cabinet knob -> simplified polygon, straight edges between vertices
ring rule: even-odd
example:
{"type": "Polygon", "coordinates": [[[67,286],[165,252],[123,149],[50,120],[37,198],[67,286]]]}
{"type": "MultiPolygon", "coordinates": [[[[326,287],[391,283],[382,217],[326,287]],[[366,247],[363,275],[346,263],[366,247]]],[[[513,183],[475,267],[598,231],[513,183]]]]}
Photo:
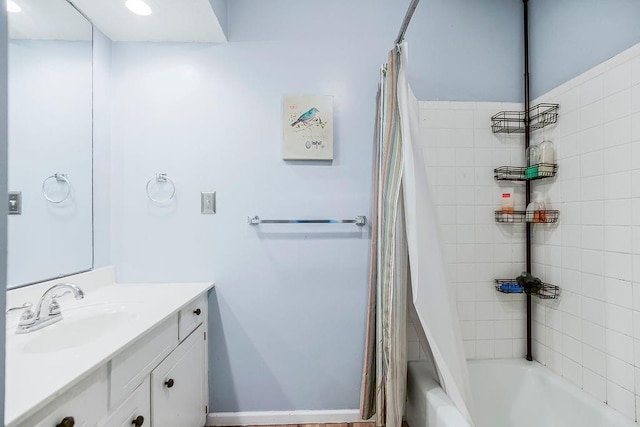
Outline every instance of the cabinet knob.
{"type": "MultiPolygon", "coordinates": [[[[167,388],[172,388],[174,385],[174,380],[172,379],[167,380],[165,383],[164,383],[167,388]]],[[[66,426],[61,426],[64,427],[66,426]]]]}
{"type": "Polygon", "coordinates": [[[192,312],[196,315],[200,315],[201,313],[201,309],[199,308],[196,309],[192,312]]]}
{"type": "Polygon", "coordinates": [[[74,427],[75,425],[75,421],[73,417],[64,417],[61,422],[56,425],[56,427],[74,427]]]}
{"type": "Polygon", "coordinates": [[[144,422],[144,418],[143,416],[139,416],[133,420],[132,423],[135,427],[139,427],[143,426],[144,422]]]}

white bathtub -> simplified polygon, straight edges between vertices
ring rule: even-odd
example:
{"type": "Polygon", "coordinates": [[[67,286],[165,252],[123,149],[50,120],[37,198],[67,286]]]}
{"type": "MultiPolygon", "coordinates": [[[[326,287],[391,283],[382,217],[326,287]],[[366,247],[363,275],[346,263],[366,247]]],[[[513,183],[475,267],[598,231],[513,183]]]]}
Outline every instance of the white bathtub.
{"type": "MultiPolygon", "coordinates": [[[[469,366],[474,402],[474,415],[475,427],[638,427],[635,423],[535,362],[528,362],[523,359],[512,359],[508,360],[494,360],[470,361],[469,366]]],[[[452,403],[430,377],[425,364],[421,362],[410,362],[408,372],[408,390],[407,421],[411,427],[468,427],[469,425],[455,409],[452,403]]]]}

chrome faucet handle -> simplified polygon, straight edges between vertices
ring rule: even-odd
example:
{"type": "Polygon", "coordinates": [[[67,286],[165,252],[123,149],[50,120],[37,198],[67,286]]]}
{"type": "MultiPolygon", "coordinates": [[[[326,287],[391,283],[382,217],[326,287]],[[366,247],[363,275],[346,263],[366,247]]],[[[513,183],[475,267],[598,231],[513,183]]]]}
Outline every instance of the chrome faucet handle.
{"type": "Polygon", "coordinates": [[[49,315],[52,316],[61,314],[61,311],[60,306],[56,299],[55,300],[56,296],[53,296],[49,305],[49,315]]]}
{"type": "Polygon", "coordinates": [[[33,304],[29,302],[25,302],[22,306],[18,306],[9,308],[6,310],[6,313],[17,310],[23,310],[31,308],[33,305],[33,304]]]}

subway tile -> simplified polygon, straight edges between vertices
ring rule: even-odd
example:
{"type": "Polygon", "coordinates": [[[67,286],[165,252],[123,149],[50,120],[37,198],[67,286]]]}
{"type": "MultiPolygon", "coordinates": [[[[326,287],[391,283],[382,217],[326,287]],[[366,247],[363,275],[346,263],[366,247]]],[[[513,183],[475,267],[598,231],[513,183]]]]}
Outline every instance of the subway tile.
{"type": "Polygon", "coordinates": [[[495,354],[494,351],[494,340],[476,340],[476,358],[481,359],[488,359],[493,358],[495,354]]]}
{"type": "Polygon", "coordinates": [[[603,127],[595,125],[593,127],[585,128],[581,125],[581,130],[579,133],[579,137],[582,142],[581,149],[582,154],[590,153],[596,151],[598,151],[602,149],[604,145],[604,138],[603,127]]]}
{"type": "Polygon", "coordinates": [[[608,303],[605,306],[605,325],[608,330],[612,330],[623,335],[631,337],[633,336],[633,313],[630,308],[622,307],[608,303]]]}
{"type": "Polygon", "coordinates": [[[566,247],[577,248],[581,247],[581,226],[577,225],[563,225],[561,229],[561,239],[562,245],[566,247]]]}
{"type": "Polygon", "coordinates": [[[586,177],[600,175],[603,173],[603,158],[602,154],[598,149],[598,151],[582,154],[580,158],[581,163],[580,168],[580,172],[582,177],[586,177]]]}
{"type": "Polygon", "coordinates": [[[591,346],[600,351],[605,352],[606,350],[606,339],[605,328],[601,325],[596,324],[591,322],[587,320],[583,320],[582,331],[583,329],[583,342],[591,346]]]}
{"type": "Polygon", "coordinates": [[[607,277],[605,280],[605,302],[627,308],[632,308],[633,292],[632,282],[607,277]]]}
{"type": "Polygon", "coordinates": [[[587,129],[596,126],[603,124],[603,106],[604,100],[602,101],[598,100],[581,108],[581,129],[587,129]]]}
{"type": "Polygon", "coordinates": [[[639,141],[640,139],[640,113],[634,113],[631,118],[631,124],[632,122],[631,131],[631,141],[639,141]]]}
{"type": "Polygon", "coordinates": [[[474,129],[474,110],[470,109],[457,109],[453,111],[454,127],[460,129],[474,129]]]}
{"type": "Polygon", "coordinates": [[[456,168],[461,166],[464,167],[475,166],[474,157],[474,150],[467,148],[456,148],[454,153],[455,163],[456,168]]]}
{"type": "MultiPolygon", "coordinates": [[[[604,326],[605,322],[605,304],[603,301],[590,298],[584,296],[583,301],[582,309],[583,315],[583,319],[598,325],[604,326]]],[[[585,327],[583,324],[583,333],[585,327]]]]}
{"type": "Polygon", "coordinates": [[[632,68],[631,77],[631,84],[634,85],[640,84],[640,56],[637,57],[630,61],[631,63],[632,68]]]}
{"type": "Polygon", "coordinates": [[[585,177],[581,179],[581,201],[592,201],[603,200],[604,196],[604,184],[605,178],[601,175],[595,176],[585,177]]]}
{"type": "Polygon", "coordinates": [[[621,118],[630,114],[631,112],[631,90],[628,88],[609,96],[606,96],[603,100],[602,105],[603,119],[605,123],[621,118]]]}
{"type": "Polygon", "coordinates": [[[611,252],[605,252],[604,256],[605,260],[605,277],[619,279],[630,282],[633,278],[633,273],[632,269],[633,265],[633,259],[631,254],[627,254],[611,252]]]}
{"type": "Polygon", "coordinates": [[[456,225],[473,225],[475,222],[475,208],[472,206],[462,206],[458,205],[456,211],[456,225]]]}
{"type": "Polygon", "coordinates": [[[603,97],[603,75],[598,75],[592,79],[585,82],[579,87],[580,97],[580,102],[582,105],[586,105],[602,99],[603,97]]]}
{"type": "Polygon", "coordinates": [[[513,344],[511,339],[496,339],[494,347],[494,358],[513,358],[513,344]]]}
{"type": "Polygon", "coordinates": [[[580,317],[563,312],[562,323],[562,329],[565,334],[570,337],[581,342],[582,338],[582,321],[580,317]]]}
{"type": "Polygon", "coordinates": [[[620,65],[603,73],[604,80],[603,81],[603,95],[606,97],[617,92],[622,91],[629,88],[631,84],[632,68],[631,62],[627,61],[620,65]]]}
{"type": "Polygon", "coordinates": [[[635,84],[631,89],[631,94],[632,100],[631,111],[634,113],[640,112],[640,84],[635,84]]]}
{"type": "Polygon", "coordinates": [[[587,369],[583,369],[583,390],[597,399],[602,402],[606,402],[606,381],[603,375],[599,375],[587,369]]]}
{"type": "Polygon", "coordinates": [[[475,302],[458,302],[457,304],[458,316],[460,321],[476,321],[475,308],[475,302]]]}
{"type": "Polygon", "coordinates": [[[562,352],[564,356],[578,363],[582,363],[582,345],[580,341],[567,335],[563,334],[562,339],[562,352]]]}
{"type": "Polygon", "coordinates": [[[635,399],[633,393],[610,381],[607,381],[607,401],[608,405],[614,408],[628,418],[635,419],[635,399]]]}
{"type": "Polygon", "coordinates": [[[581,273],[583,295],[586,297],[603,301],[605,297],[604,277],[603,276],[581,273]]]}
{"type": "Polygon", "coordinates": [[[614,226],[627,226],[632,225],[632,204],[630,199],[621,199],[619,200],[611,200],[604,204],[604,224],[614,226]]]}
{"type": "Polygon", "coordinates": [[[607,354],[622,360],[628,363],[633,363],[634,359],[634,344],[633,337],[608,329],[605,330],[606,340],[606,352],[607,354]]]}
{"type": "Polygon", "coordinates": [[[632,132],[633,132],[631,116],[629,114],[622,117],[605,123],[603,127],[603,139],[604,147],[611,147],[621,145],[632,141],[632,132]]]}
{"type": "Polygon", "coordinates": [[[582,271],[588,273],[596,275],[604,275],[604,253],[601,251],[583,249],[581,252],[581,267],[582,271]]]}
{"type": "Polygon", "coordinates": [[[604,226],[605,246],[605,250],[613,252],[628,253],[632,253],[632,228],[629,226],[604,226]]]}
{"type": "Polygon", "coordinates": [[[565,202],[579,202],[581,199],[581,179],[574,179],[570,180],[561,182],[562,194],[562,200],[565,202]]]}
{"type": "Polygon", "coordinates": [[[452,147],[438,147],[436,150],[436,155],[437,163],[438,167],[452,167],[456,166],[456,149],[452,147]]]}
{"type": "Polygon", "coordinates": [[[634,375],[635,374],[633,365],[622,361],[609,355],[607,358],[607,378],[611,381],[629,391],[634,391],[635,382],[634,375]]]}
{"type": "Polygon", "coordinates": [[[605,174],[612,174],[610,173],[629,171],[631,168],[631,144],[625,144],[605,149],[604,152],[603,166],[605,174]]]}
{"type": "Polygon", "coordinates": [[[563,360],[562,367],[563,371],[562,373],[563,377],[578,387],[582,389],[582,380],[583,382],[582,373],[582,366],[566,356],[563,360]]]}
{"type": "Polygon", "coordinates": [[[582,344],[582,362],[584,367],[592,371],[597,374],[602,376],[606,376],[606,354],[603,352],[591,346],[586,344],[582,344]]]}

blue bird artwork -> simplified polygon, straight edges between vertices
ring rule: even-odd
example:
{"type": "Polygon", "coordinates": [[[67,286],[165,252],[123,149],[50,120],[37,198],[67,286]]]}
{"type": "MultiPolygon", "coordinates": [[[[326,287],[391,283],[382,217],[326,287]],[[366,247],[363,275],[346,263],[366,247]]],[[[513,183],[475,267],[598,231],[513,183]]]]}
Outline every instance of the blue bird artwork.
{"type": "Polygon", "coordinates": [[[293,127],[301,123],[305,125],[309,125],[309,121],[310,122],[316,118],[316,114],[320,111],[317,108],[313,107],[298,117],[291,125],[293,127]]]}

